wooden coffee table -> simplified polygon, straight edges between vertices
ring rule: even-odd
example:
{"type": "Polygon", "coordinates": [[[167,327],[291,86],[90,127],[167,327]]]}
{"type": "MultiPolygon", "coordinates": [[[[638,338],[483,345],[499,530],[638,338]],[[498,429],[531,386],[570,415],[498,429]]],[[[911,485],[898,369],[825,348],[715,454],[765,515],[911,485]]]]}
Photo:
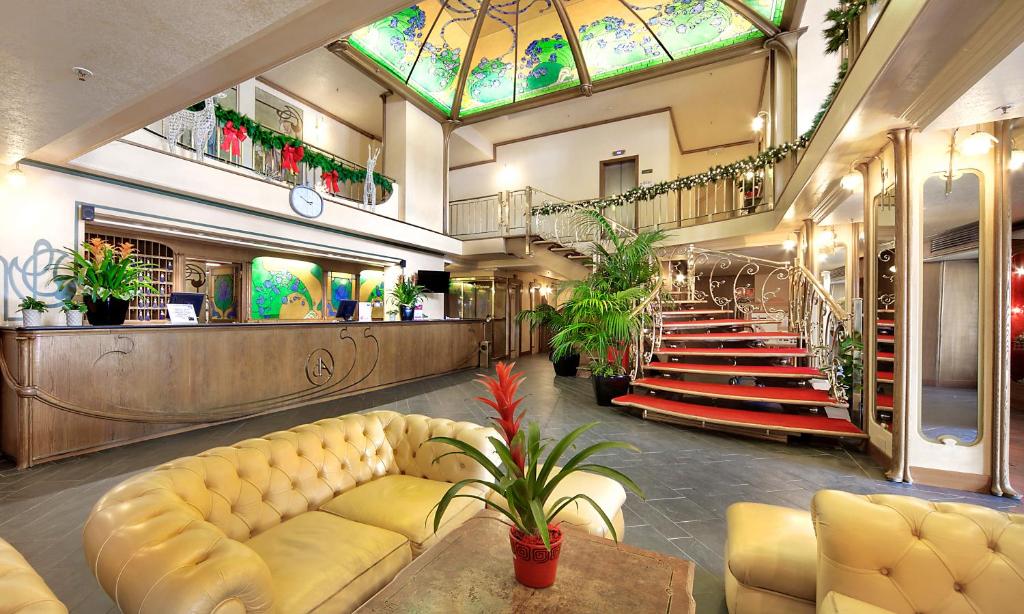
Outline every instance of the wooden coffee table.
{"type": "Polygon", "coordinates": [[[548,589],[530,589],[515,581],[507,526],[497,521],[495,513],[484,511],[457,529],[402,570],[393,581],[356,611],[360,614],[381,613],[423,614],[444,612],[449,613],[514,614],[624,612],[630,614],[662,613],[694,614],[695,606],[692,594],[694,564],[689,561],[625,545],[575,529],[565,529],[556,583],[548,589]]]}

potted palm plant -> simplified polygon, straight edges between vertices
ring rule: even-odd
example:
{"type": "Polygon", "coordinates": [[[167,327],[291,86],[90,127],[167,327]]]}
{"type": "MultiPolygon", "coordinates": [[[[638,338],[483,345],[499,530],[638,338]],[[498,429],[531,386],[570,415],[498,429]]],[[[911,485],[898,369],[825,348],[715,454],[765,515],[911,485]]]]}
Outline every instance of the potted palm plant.
{"type": "Polygon", "coordinates": [[[391,299],[399,306],[400,318],[403,321],[412,321],[415,316],[415,309],[417,304],[422,302],[425,288],[403,277],[398,282],[390,292],[391,299]]]}
{"type": "Polygon", "coordinates": [[[80,303],[72,299],[67,299],[62,302],[61,311],[65,314],[66,326],[82,326],[84,314],[87,308],[84,303],[80,303]]]}
{"type": "Polygon", "coordinates": [[[575,472],[587,472],[611,478],[643,498],[642,490],[631,479],[619,471],[588,461],[596,454],[613,449],[640,451],[629,443],[610,441],[594,443],[573,454],[560,468],[557,464],[563,455],[571,451],[579,438],[599,423],[581,425],[552,445],[542,439],[539,425],[533,422],[521,430],[523,413],[515,414],[523,399],[514,397],[523,378],[523,373],[512,374],[514,364],[498,363],[496,379],[485,375],[481,379],[493,398],[477,397],[497,412],[491,419],[500,431],[501,438],[489,438],[500,459],[498,465],[471,444],[449,437],[434,437],[428,441],[448,444],[456,449],[448,454],[464,455],[477,462],[493,477],[493,481],[478,479],[466,479],[453,484],[440,501],[434,512],[434,531],[438,530],[446,510],[454,499],[461,497],[483,500],[501,515],[508,526],[516,579],[525,586],[544,589],[554,583],[564,535],[555,517],[567,506],[582,501],[592,506],[617,541],[618,536],[609,517],[592,498],[583,493],[553,499],[552,495],[558,484],[575,472]],[[479,487],[491,493],[487,498],[480,496],[479,487]],[[472,492],[461,492],[468,487],[472,492]]]}
{"type": "MultiPolygon", "coordinates": [[[[545,327],[553,334],[557,334],[564,327],[566,320],[562,310],[547,304],[541,304],[535,309],[521,311],[516,317],[517,322],[529,321],[531,330],[541,327],[545,327]]],[[[557,359],[553,357],[553,349],[549,353],[549,358],[552,362],[557,376],[575,377],[580,363],[580,355],[577,351],[573,351],[557,359]]]]}
{"type": "Polygon", "coordinates": [[[48,310],[46,304],[34,297],[28,296],[23,298],[19,305],[19,310],[23,316],[23,325],[27,327],[42,326],[42,314],[48,310]]]}
{"type": "Polygon", "coordinates": [[[120,325],[124,323],[130,301],[147,290],[155,292],[155,288],[147,273],[154,265],[142,262],[136,255],[132,244],[126,242],[116,246],[95,237],[80,251],[67,248],[68,260],[55,267],[54,281],[61,290],[70,289],[83,295],[90,325],[120,325]]]}
{"type": "Polygon", "coordinates": [[[566,323],[552,339],[553,355],[555,360],[577,349],[589,358],[589,366],[597,404],[604,406],[611,406],[611,399],[628,393],[629,379],[627,368],[629,363],[628,348],[632,340],[642,333],[645,317],[637,307],[650,293],[643,285],[623,290],[612,290],[599,278],[592,278],[570,284],[571,296],[563,305],[566,323]]]}

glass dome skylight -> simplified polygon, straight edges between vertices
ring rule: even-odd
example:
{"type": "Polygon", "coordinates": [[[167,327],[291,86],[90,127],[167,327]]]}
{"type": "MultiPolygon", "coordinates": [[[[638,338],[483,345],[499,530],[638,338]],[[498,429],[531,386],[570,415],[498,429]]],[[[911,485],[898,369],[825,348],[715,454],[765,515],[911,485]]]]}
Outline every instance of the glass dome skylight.
{"type": "Polygon", "coordinates": [[[346,41],[347,47],[388,72],[392,78],[425,100],[447,118],[463,118],[570,88],[587,95],[592,84],[778,33],[787,0],[424,0],[353,33],[346,41]]]}

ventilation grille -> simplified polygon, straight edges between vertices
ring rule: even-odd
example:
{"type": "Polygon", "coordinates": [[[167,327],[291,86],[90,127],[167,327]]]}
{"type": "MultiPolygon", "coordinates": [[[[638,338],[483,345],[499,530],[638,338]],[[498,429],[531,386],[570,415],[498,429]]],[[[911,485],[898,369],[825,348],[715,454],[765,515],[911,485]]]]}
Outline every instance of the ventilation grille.
{"type": "Polygon", "coordinates": [[[954,228],[933,237],[930,242],[931,250],[933,254],[941,252],[958,251],[970,247],[976,247],[979,240],[979,223],[973,223],[954,228]]]}

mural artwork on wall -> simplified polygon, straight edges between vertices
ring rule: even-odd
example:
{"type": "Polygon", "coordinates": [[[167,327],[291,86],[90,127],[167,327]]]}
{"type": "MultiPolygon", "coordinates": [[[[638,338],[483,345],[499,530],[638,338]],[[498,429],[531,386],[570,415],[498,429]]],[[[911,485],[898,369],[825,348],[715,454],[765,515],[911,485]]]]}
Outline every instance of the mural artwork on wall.
{"type": "Polygon", "coordinates": [[[289,320],[318,319],[322,318],[324,302],[323,273],[321,266],[309,262],[269,257],[254,258],[252,265],[252,308],[251,317],[255,320],[289,320]]]}
{"type": "Polygon", "coordinates": [[[73,290],[66,292],[59,291],[52,281],[53,273],[52,267],[60,265],[67,256],[62,250],[55,249],[46,239],[38,239],[28,256],[21,257],[15,256],[9,260],[0,255],[0,295],[3,299],[2,312],[2,319],[7,320],[15,317],[17,306],[23,297],[34,296],[51,307],[59,307],[63,298],[68,298],[73,290]]]}
{"type": "Polygon", "coordinates": [[[327,315],[332,318],[337,316],[339,305],[342,300],[349,300],[353,299],[354,291],[354,276],[343,273],[330,273],[330,299],[327,304],[327,315]]]}
{"type": "Polygon", "coordinates": [[[212,309],[211,318],[217,320],[237,320],[237,302],[235,294],[235,277],[232,268],[228,267],[225,272],[214,271],[212,283],[212,299],[211,303],[212,309]]]}

